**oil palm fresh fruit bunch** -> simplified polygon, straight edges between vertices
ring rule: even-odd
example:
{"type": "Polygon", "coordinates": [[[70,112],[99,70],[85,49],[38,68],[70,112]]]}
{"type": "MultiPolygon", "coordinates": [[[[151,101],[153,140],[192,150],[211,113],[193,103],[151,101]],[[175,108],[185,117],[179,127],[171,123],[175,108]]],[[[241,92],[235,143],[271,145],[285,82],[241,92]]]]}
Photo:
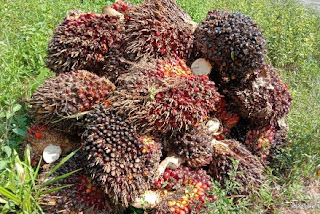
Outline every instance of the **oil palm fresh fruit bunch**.
{"type": "Polygon", "coordinates": [[[259,75],[253,79],[245,83],[241,86],[228,91],[227,94],[231,99],[233,104],[235,104],[237,112],[244,118],[249,119],[251,123],[256,124],[268,124],[274,122],[283,117],[289,113],[290,107],[292,100],[290,93],[286,84],[281,80],[280,76],[274,68],[270,64],[265,64],[260,70],[259,75]]]}
{"type": "MultiPolygon", "coordinates": [[[[67,185],[67,187],[42,196],[42,201],[44,204],[43,208],[46,213],[115,213],[113,214],[120,213],[124,209],[121,205],[113,203],[111,199],[105,194],[102,188],[92,181],[92,179],[86,173],[86,156],[80,150],[76,154],[55,171],[53,175],[49,176],[49,179],[54,179],[75,170],[82,169],[52,184],[48,188],[50,189],[67,185]]],[[[42,177],[46,176],[46,172],[42,172],[42,177]]]]}
{"type": "Polygon", "coordinates": [[[123,41],[123,51],[125,59],[132,61],[138,61],[142,58],[146,57],[151,58],[160,58],[175,55],[183,59],[187,58],[191,51],[193,41],[192,26],[193,25],[183,20],[189,17],[181,8],[176,5],[175,1],[170,0],[168,1],[163,1],[158,0],[154,1],[145,1],[134,10],[130,11],[125,15],[128,16],[125,26],[125,31],[123,41]]]}
{"type": "Polygon", "coordinates": [[[243,145],[238,142],[234,140],[224,140],[222,141],[217,141],[213,142],[213,150],[212,161],[209,166],[209,174],[216,180],[221,183],[224,188],[227,181],[235,182],[239,184],[239,186],[235,188],[235,192],[229,194],[249,194],[256,191],[256,189],[262,185],[265,180],[263,173],[264,169],[258,158],[251,154],[243,145]],[[230,173],[234,173],[231,178],[230,173]]]}
{"type": "Polygon", "coordinates": [[[113,80],[117,78],[117,70],[119,69],[121,52],[120,51],[120,45],[122,38],[123,26],[120,21],[119,17],[93,13],[84,13],[80,11],[73,11],[70,15],[66,16],[62,22],[54,31],[53,37],[49,43],[47,51],[47,67],[54,71],[56,73],[61,73],[79,70],[88,70],[102,76],[107,76],[113,80]]]}
{"type": "Polygon", "coordinates": [[[149,189],[155,172],[159,164],[161,155],[161,145],[152,139],[151,137],[138,135],[129,122],[124,118],[115,114],[114,112],[108,110],[103,106],[97,106],[94,111],[86,115],[86,130],[83,135],[84,150],[88,158],[88,168],[91,175],[94,180],[103,187],[105,193],[119,203],[126,207],[140,194],[149,189]]]}
{"type": "Polygon", "coordinates": [[[82,117],[82,114],[93,109],[98,104],[109,104],[108,97],[115,88],[114,84],[104,77],[100,77],[90,72],[82,70],[72,72],[64,73],[49,79],[33,93],[29,101],[30,107],[29,114],[34,121],[39,124],[44,124],[75,135],[83,129],[83,123],[77,120],[82,117]]]}
{"type": "Polygon", "coordinates": [[[154,208],[153,213],[159,214],[172,213],[196,213],[203,212],[207,208],[206,204],[214,201],[218,198],[208,192],[213,190],[213,184],[211,181],[211,177],[202,169],[192,169],[188,167],[180,167],[176,169],[166,169],[162,176],[154,182],[154,189],[165,189],[169,192],[164,200],[163,200],[154,208]]]}
{"type": "Polygon", "coordinates": [[[272,160],[273,154],[275,152],[279,149],[287,145],[288,142],[286,138],[287,134],[287,127],[280,119],[278,122],[270,124],[259,126],[255,126],[248,131],[245,139],[244,143],[248,149],[254,154],[260,157],[261,162],[267,164],[272,160]]]}
{"type": "Polygon", "coordinates": [[[124,114],[128,115],[128,119],[136,126],[138,131],[144,134],[151,133],[159,136],[172,133],[172,135],[189,130],[196,124],[204,121],[208,118],[210,113],[215,111],[220,100],[220,96],[216,89],[214,82],[210,81],[207,76],[201,76],[171,77],[160,78],[156,75],[152,75],[153,69],[149,70],[145,70],[139,69],[138,71],[121,76],[118,83],[119,87],[112,98],[113,104],[118,113],[124,114]]]}
{"type": "Polygon", "coordinates": [[[226,11],[213,10],[208,12],[206,19],[200,23],[194,34],[195,37],[194,42],[193,57],[198,58],[205,58],[212,63],[212,73],[213,80],[225,87],[231,83],[231,85],[239,85],[242,79],[252,75],[260,66],[265,60],[266,55],[267,43],[261,31],[256,23],[250,18],[238,12],[234,13],[230,13],[226,11]]]}

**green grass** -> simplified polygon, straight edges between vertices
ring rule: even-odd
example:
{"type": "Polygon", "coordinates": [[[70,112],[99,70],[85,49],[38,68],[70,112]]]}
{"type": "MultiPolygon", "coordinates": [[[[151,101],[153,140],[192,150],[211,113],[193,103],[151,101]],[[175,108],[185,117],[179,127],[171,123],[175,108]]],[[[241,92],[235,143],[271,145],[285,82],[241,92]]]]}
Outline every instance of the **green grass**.
{"type": "MultiPolygon", "coordinates": [[[[219,208],[222,212],[250,212],[246,207],[254,202],[257,210],[262,210],[264,202],[269,207],[294,200],[303,200],[304,195],[302,191],[307,181],[318,179],[315,175],[315,166],[320,164],[320,49],[320,15],[306,8],[292,0],[176,0],[198,23],[204,19],[208,10],[213,9],[222,9],[241,12],[253,18],[263,30],[268,42],[268,60],[280,71],[282,76],[288,84],[293,98],[293,103],[288,120],[290,128],[289,137],[291,146],[278,155],[275,169],[269,169],[269,183],[273,190],[265,189],[261,190],[260,200],[249,198],[243,199],[238,205],[234,205],[232,201],[226,200],[220,203],[219,208]],[[278,190],[279,185],[283,185],[278,190]]],[[[16,149],[21,152],[19,145],[24,136],[28,120],[23,102],[47,78],[54,74],[45,67],[46,48],[54,28],[71,9],[76,8],[85,11],[92,11],[99,12],[104,5],[111,4],[112,1],[94,0],[30,0],[26,1],[14,0],[3,0],[0,5],[0,149],[1,153],[0,168],[0,186],[6,183],[10,173],[15,171],[11,150],[16,149]]],[[[219,193],[223,197],[223,191],[219,193]]],[[[130,1],[136,3],[141,1],[130,1]]]]}

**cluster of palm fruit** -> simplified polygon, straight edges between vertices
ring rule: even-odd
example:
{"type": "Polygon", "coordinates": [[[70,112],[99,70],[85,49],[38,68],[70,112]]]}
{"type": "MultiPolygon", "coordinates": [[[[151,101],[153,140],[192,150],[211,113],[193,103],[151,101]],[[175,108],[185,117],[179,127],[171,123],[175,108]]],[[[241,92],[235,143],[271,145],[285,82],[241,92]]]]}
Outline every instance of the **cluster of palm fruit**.
{"type": "Polygon", "coordinates": [[[46,66],[57,74],[49,79],[33,93],[29,101],[30,107],[29,114],[34,125],[30,127],[26,143],[31,145],[35,164],[39,159],[43,149],[50,144],[60,146],[63,155],[80,146],[80,151],[53,175],[51,179],[78,168],[84,169],[56,183],[52,187],[68,184],[72,185],[44,197],[47,213],[122,213],[131,205],[157,214],[199,213],[208,208],[206,203],[215,203],[213,178],[225,187],[228,182],[235,182],[239,185],[231,194],[254,194],[264,181],[264,167],[278,148],[286,145],[287,126],[284,122],[292,101],[287,87],[275,69],[266,62],[266,41],[257,24],[244,14],[215,10],[210,11],[204,21],[197,26],[189,15],[172,0],[145,0],[141,5],[135,6],[123,1],[104,7],[101,14],[89,12],[72,11],[56,29],[48,47],[46,66]],[[210,73],[195,71],[192,63],[198,58],[210,66],[210,73]],[[146,198],[147,203],[136,203],[148,191],[155,192],[158,198],[146,198]]]}
{"type": "Polygon", "coordinates": [[[172,213],[196,213],[201,210],[203,211],[206,207],[207,203],[211,202],[217,199],[214,195],[210,194],[209,191],[213,191],[213,185],[211,181],[211,177],[207,174],[205,170],[201,169],[192,169],[188,167],[182,167],[175,169],[166,169],[161,177],[154,181],[154,189],[164,189],[169,191],[168,197],[164,200],[155,208],[154,213],[161,214],[168,213],[168,209],[172,213]]]}

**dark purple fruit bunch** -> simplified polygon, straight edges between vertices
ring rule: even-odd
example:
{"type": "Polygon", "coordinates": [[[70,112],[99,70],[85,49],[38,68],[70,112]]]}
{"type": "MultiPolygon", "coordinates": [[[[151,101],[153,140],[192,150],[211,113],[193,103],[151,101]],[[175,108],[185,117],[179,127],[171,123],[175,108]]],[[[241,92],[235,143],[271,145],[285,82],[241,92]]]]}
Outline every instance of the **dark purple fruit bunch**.
{"type": "Polygon", "coordinates": [[[214,82],[210,81],[207,76],[190,76],[175,78],[170,78],[166,77],[162,78],[152,77],[149,72],[142,71],[134,74],[125,75],[119,78],[119,88],[112,99],[113,105],[119,113],[124,113],[128,115],[128,119],[136,126],[138,131],[144,134],[163,135],[170,134],[174,134],[192,129],[193,126],[202,122],[208,117],[210,113],[215,111],[220,100],[220,96],[215,87],[214,82]]]}
{"type": "Polygon", "coordinates": [[[212,152],[211,141],[213,140],[214,136],[208,132],[205,126],[200,125],[189,131],[182,134],[177,135],[177,137],[172,140],[170,150],[174,152],[178,155],[185,159],[187,165],[191,167],[199,167],[204,166],[208,164],[212,161],[212,152]]]}
{"type": "Polygon", "coordinates": [[[286,84],[282,82],[279,75],[271,65],[265,64],[260,70],[260,75],[249,81],[244,84],[238,88],[229,91],[227,94],[232,100],[236,107],[239,113],[242,117],[247,118],[254,124],[268,124],[276,121],[289,113],[290,107],[292,100],[288,88],[286,84]]]}
{"type": "Polygon", "coordinates": [[[78,11],[74,11],[64,19],[62,23],[54,30],[54,34],[49,44],[47,52],[47,67],[57,73],[61,73],[79,70],[88,70],[100,75],[107,76],[112,79],[116,78],[116,68],[119,64],[120,48],[120,43],[122,39],[123,26],[119,22],[119,18],[93,13],[83,13],[78,11]]]}
{"type": "Polygon", "coordinates": [[[173,194],[168,197],[164,200],[155,208],[153,213],[162,214],[170,213],[174,214],[187,213],[197,213],[206,209],[206,204],[213,201],[217,199],[217,197],[207,192],[213,190],[213,185],[211,181],[211,177],[202,169],[193,169],[186,167],[182,167],[175,169],[166,169],[162,176],[154,182],[154,189],[165,189],[169,191],[174,191],[173,194]]]}
{"type": "Polygon", "coordinates": [[[140,194],[149,189],[154,174],[160,161],[161,153],[161,145],[148,136],[139,136],[128,121],[112,112],[107,110],[102,106],[97,106],[96,110],[86,115],[86,130],[83,135],[84,149],[88,158],[88,167],[92,178],[104,188],[104,192],[120,204],[127,206],[140,194]]]}
{"type": "MultiPolygon", "coordinates": [[[[123,40],[124,54],[125,58],[131,61],[137,61],[144,57],[151,58],[160,58],[175,55],[183,59],[187,58],[190,53],[193,41],[193,37],[191,27],[191,25],[183,21],[174,14],[167,15],[167,6],[171,4],[165,5],[162,1],[146,1],[133,11],[128,11],[128,16],[123,40]]],[[[174,11],[177,10],[178,6],[174,7],[171,5],[174,11]]],[[[176,4],[173,0],[172,4],[176,4]]]]}
{"type": "Polygon", "coordinates": [[[30,116],[36,123],[45,124],[63,130],[61,131],[71,132],[78,129],[77,124],[77,118],[81,118],[81,113],[92,110],[97,104],[109,104],[108,97],[115,88],[115,86],[106,78],[97,76],[97,75],[84,70],[74,71],[75,72],[64,73],[49,79],[33,93],[29,102],[31,106],[30,111],[30,116]]]}
{"type": "Polygon", "coordinates": [[[213,145],[213,153],[212,157],[213,159],[209,167],[209,174],[216,180],[221,183],[222,186],[225,187],[227,181],[231,179],[231,182],[236,182],[240,185],[236,189],[237,192],[230,193],[232,194],[247,194],[255,191],[256,188],[262,185],[265,179],[263,175],[264,168],[258,159],[258,158],[253,155],[242,145],[238,142],[234,140],[226,140],[222,141],[216,141],[213,145]],[[230,176],[231,171],[235,173],[231,178],[230,176]]]}
{"type": "Polygon", "coordinates": [[[230,13],[226,11],[213,10],[213,11],[208,12],[206,19],[199,25],[194,34],[195,35],[194,44],[194,55],[210,60],[213,66],[213,70],[212,73],[218,73],[221,83],[237,82],[248,75],[249,75],[265,61],[267,45],[267,43],[262,33],[257,24],[248,17],[238,12],[234,13],[230,13]]]}
{"type": "MultiPolygon", "coordinates": [[[[50,186],[50,188],[60,187],[66,185],[72,185],[52,193],[43,196],[42,201],[45,202],[44,211],[47,213],[117,213],[124,209],[119,205],[113,204],[106,194],[104,194],[103,190],[93,182],[89,176],[85,175],[84,171],[83,169],[67,177],[62,179],[50,186]]],[[[58,169],[51,178],[52,179],[78,169],[84,168],[85,168],[85,158],[84,153],[78,152],[58,169]]]]}

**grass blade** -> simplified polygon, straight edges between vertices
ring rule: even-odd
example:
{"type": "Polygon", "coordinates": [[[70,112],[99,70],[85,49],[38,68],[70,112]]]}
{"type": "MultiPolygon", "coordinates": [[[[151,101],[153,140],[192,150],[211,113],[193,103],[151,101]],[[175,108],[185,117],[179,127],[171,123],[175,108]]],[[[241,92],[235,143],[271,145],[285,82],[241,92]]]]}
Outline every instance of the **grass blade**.
{"type": "Polygon", "coordinates": [[[56,191],[60,190],[64,188],[72,186],[74,184],[70,184],[66,185],[54,188],[47,190],[41,192],[40,195],[49,194],[56,191]]]}
{"type": "Polygon", "coordinates": [[[52,169],[50,171],[46,176],[47,177],[51,176],[57,169],[61,167],[61,165],[62,165],[72,157],[80,148],[76,150],[71,153],[67,156],[62,159],[59,163],[60,164],[58,164],[52,169]]]}
{"type": "Polygon", "coordinates": [[[4,188],[5,187],[0,186],[0,194],[1,194],[6,197],[13,201],[14,202],[18,205],[19,205],[20,201],[18,197],[17,197],[11,192],[4,188]]]}
{"type": "Polygon", "coordinates": [[[41,188],[47,186],[60,180],[69,176],[74,173],[79,171],[83,169],[78,169],[76,170],[75,170],[71,172],[67,173],[57,177],[46,182],[41,185],[41,188]]]}

